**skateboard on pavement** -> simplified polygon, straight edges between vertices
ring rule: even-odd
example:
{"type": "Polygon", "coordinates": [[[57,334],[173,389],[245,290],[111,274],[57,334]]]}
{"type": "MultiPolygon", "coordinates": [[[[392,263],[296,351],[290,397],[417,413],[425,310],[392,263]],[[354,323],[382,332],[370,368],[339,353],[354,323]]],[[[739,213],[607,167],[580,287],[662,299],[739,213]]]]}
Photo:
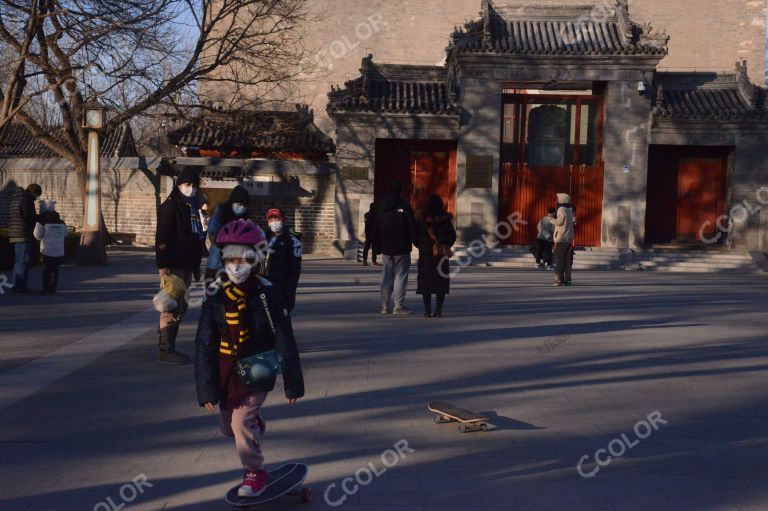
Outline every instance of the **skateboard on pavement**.
{"type": "Polygon", "coordinates": [[[477,414],[468,410],[460,408],[446,402],[432,402],[427,405],[429,410],[436,413],[434,420],[435,423],[459,422],[458,431],[464,433],[474,431],[482,431],[484,432],[488,430],[488,426],[485,422],[488,418],[477,414]]]}
{"type": "Polygon", "coordinates": [[[274,500],[284,495],[300,497],[302,502],[310,502],[312,494],[311,488],[302,486],[308,475],[308,467],[304,464],[290,463],[268,472],[267,485],[263,493],[255,497],[239,497],[237,493],[240,485],[236,486],[229,490],[225,498],[226,503],[239,510],[246,510],[254,506],[274,500]]]}

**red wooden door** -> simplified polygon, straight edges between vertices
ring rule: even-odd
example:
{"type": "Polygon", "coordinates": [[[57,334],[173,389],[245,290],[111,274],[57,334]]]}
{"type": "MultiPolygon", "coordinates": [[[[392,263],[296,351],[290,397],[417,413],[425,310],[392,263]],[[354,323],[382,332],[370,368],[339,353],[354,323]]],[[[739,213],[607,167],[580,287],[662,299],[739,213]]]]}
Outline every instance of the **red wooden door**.
{"type": "Polygon", "coordinates": [[[528,245],[536,238],[538,221],[547,214],[548,209],[555,206],[557,193],[569,193],[576,208],[576,221],[575,229],[576,243],[581,246],[600,246],[601,240],[603,177],[603,166],[601,162],[595,166],[577,165],[546,167],[533,167],[523,164],[514,165],[506,163],[502,171],[502,191],[500,209],[502,222],[512,214],[528,223],[524,226],[518,226],[503,243],[514,245],[528,245]]]}
{"type": "Polygon", "coordinates": [[[404,198],[409,201],[415,211],[423,208],[429,196],[434,193],[441,197],[449,212],[455,215],[456,185],[456,141],[377,139],[376,144],[375,175],[375,194],[377,198],[385,194],[393,180],[400,181],[404,189],[404,198]]]}
{"type": "Polygon", "coordinates": [[[423,209],[429,196],[434,193],[440,196],[448,207],[453,192],[450,177],[450,153],[442,151],[412,151],[411,156],[411,207],[416,211],[423,209]]]}
{"type": "Polygon", "coordinates": [[[678,180],[677,235],[678,241],[701,241],[700,234],[710,238],[717,229],[716,223],[718,216],[722,215],[723,203],[724,178],[722,158],[680,158],[678,165],[678,180]]]}

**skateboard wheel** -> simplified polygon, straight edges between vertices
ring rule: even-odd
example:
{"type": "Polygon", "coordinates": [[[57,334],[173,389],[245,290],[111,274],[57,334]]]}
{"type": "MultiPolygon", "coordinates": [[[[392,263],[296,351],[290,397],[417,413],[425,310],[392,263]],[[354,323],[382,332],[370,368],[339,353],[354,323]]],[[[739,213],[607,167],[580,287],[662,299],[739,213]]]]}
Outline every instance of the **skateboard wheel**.
{"type": "Polygon", "coordinates": [[[311,502],[312,495],[312,491],[310,487],[306,487],[301,489],[300,496],[302,502],[307,503],[311,502]]]}
{"type": "Polygon", "coordinates": [[[488,431],[488,427],[487,424],[483,423],[480,426],[481,431],[486,432],[488,431]]]}
{"type": "Polygon", "coordinates": [[[462,433],[465,433],[467,431],[465,426],[463,424],[459,426],[458,427],[458,431],[462,433]]]}
{"type": "Polygon", "coordinates": [[[441,417],[437,415],[433,418],[434,423],[438,424],[442,422],[443,422],[441,417]]]}

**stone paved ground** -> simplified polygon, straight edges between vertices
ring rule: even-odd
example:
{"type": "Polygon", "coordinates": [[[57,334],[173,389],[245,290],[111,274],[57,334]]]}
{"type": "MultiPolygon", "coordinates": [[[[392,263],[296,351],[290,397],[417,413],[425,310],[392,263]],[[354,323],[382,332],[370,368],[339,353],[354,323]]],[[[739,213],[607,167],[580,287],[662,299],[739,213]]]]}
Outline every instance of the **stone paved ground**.
{"type": "MultiPolygon", "coordinates": [[[[338,509],[371,510],[729,510],[768,510],[768,357],[765,277],[618,273],[580,273],[573,288],[552,289],[549,274],[481,268],[466,270],[455,279],[444,319],[379,317],[375,270],[330,260],[306,261],[295,325],[303,355],[308,394],[298,405],[289,406],[279,391],[267,400],[266,457],[271,466],[290,461],[308,462],[315,499],[309,506],[288,498],[259,509],[327,509],[323,494],[332,482],[329,501],[338,502],[344,477],[368,480],[371,465],[381,475],[365,486],[347,485],[350,494],[338,509]],[[488,433],[459,434],[453,424],[433,425],[425,403],[445,399],[489,415],[496,428],[488,433]],[[588,479],[580,477],[576,465],[586,455],[583,472],[592,474],[596,450],[609,447],[620,454],[622,433],[633,447],[588,479]],[[657,411],[665,423],[636,445],[635,424],[657,411]],[[405,441],[411,450],[393,466],[392,452],[381,454],[405,441]]],[[[109,269],[65,268],[62,293],[54,297],[0,297],[0,396],[22,398],[0,411],[0,511],[160,510],[211,511],[228,509],[221,497],[241,475],[232,444],[217,432],[216,419],[195,405],[192,367],[158,367],[153,362],[156,338],[143,314],[156,285],[149,254],[114,254],[109,269]],[[130,316],[147,331],[90,361],[72,343],[84,338],[98,341],[101,331],[130,316]],[[38,380],[42,362],[80,368],[24,398],[24,385],[38,380]],[[149,482],[140,495],[123,485],[144,474],[149,482]],[[9,382],[9,373],[26,381],[9,382]]],[[[181,333],[181,350],[191,351],[197,311],[192,312],[181,333]]],[[[117,339],[114,329],[106,331],[104,343],[117,339]]],[[[417,296],[409,297],[410,306],[420,309],[417,296]]]]}

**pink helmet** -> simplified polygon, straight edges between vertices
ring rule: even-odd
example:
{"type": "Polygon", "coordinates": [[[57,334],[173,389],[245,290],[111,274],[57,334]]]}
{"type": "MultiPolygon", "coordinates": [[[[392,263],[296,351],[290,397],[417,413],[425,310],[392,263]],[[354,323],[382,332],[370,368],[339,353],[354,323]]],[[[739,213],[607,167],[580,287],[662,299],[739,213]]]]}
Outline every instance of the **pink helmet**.
{"type": "Polygon", "coordinates": [[[231,244],[255,246],[265,241],[266,237],[264,233],[258,226],[251,222],[243,219],[239,219],[230,222],[223,226],[217,235],[216,240],[217,244],[221,246],[231,244]]]}

